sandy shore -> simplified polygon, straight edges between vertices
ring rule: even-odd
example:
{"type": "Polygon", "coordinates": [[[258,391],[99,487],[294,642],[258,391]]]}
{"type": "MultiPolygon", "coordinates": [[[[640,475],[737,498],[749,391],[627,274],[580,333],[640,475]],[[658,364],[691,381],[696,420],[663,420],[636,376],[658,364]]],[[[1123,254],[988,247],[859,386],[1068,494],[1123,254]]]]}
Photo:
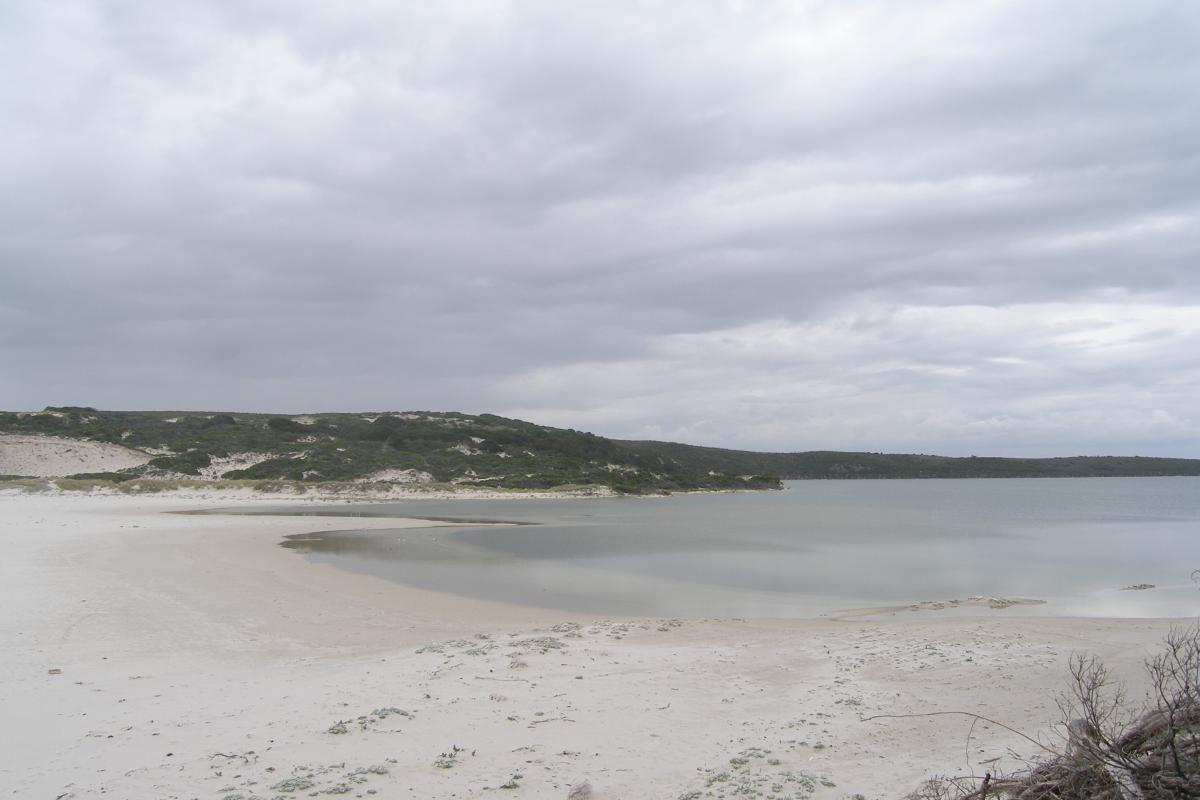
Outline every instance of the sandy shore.
{"type": "Polygon", "coordinates": [[[432,524],[404,520],[180,515],[162,512],[231,504],[230,498],[0,494],[0,708],[0,793],[20,798],[256,798],[334,796],[402,798],[545,797],[639,798],[732,797],[740,785],[763,797],[900,797],[931,774],[973,774],[1019,764],[1009,752],[1028,753],[1033,746],[1008,731],[957,717],[863,718],[954,710],[974,711],[1053,743],[1054,695],[1065,688],[1066,662],[1073,650],[1098,654],[1136,682],[1142,661],[1172,625],[1169,621],[987,618],[780,621],[603,620],[451,597],[315,565],[277,545],[283,535],[320,530],[432,524]]]}

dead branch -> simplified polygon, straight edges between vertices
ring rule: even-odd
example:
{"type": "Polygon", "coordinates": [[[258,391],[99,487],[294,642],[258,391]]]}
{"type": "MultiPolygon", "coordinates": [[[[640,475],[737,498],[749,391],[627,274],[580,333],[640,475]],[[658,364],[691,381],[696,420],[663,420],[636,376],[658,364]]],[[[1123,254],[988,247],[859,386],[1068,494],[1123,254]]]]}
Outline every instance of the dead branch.
{"type": "Polygon", "coordinates": [[[959,711],[939,711],[935,712],[928,712],[905,714],[884,714],[865,717],[860,720],[864,722],[879,719],[894,718],[894,719],[932,716],[951,715],[965,716],[980,721],[995,725],[1020,736],[1043,750],[1055,755],[1059,755],[1057,752],[1020,731],[995,720],[971,712],[959,711]]]}
{"type": "Polygon", "coordinates": [[[1150,683],[1150,699],[1140,709],[1129,702],[1122,687],[1112,682],[1106,667],[1094,658],[1076,656],[1071,663],[1071,694],[1060,702],[1068,737],[1066,752],[1062,754],[999,722],[968,712],[950,711],[868,717],[864,720],[892,717],[962,715],[993,724],[1038,745],[1049,756],[1019,773],[1003,777],[985,776],[978,789],[957,779],[944,779],[922,788],[909,798],[953,798],[963,800],[1195,800],[1200,797],[1200,623],[1170,633],[1161,654],[1145,664],[1150,683]]]}

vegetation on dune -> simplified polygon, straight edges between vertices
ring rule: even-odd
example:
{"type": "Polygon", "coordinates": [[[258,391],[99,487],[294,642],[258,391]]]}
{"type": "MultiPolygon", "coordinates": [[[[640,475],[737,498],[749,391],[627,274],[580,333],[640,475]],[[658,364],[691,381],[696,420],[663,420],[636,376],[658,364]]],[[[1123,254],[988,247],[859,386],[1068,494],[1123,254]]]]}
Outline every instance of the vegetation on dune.
{"type": "Polygon", "coordinates": [[[119,444],[156,455],[147,465],[118,472],[76,476],[118,482],[142,478],[176,479],[217,473],[224,479],[253,481],[354,482],[381,474],[408,474],[410,480],[501,489],[540,490],[569,486],[601,486],[621,493],[642,494],[680,490],[779,488],[779,479],[771,475],[743,475],[678,463],[670,458],[634,449],[620,442],[576,430],[552,428],[492,415],[472,415],[449,412],[281,415],[179,412],[111,412],[82,407],[53,407],[34,414],[0,413],[0,432],[45,434],[119,444]]]}

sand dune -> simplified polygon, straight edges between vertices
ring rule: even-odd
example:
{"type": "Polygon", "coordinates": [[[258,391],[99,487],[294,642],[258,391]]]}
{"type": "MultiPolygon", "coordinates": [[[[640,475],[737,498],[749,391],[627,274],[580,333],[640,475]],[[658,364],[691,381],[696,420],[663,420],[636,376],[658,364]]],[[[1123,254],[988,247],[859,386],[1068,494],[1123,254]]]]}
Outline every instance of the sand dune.
{"type": "Polygon", "coordinates": [[[114,471],[142,465],[153,457],[140,451],[114,444],[36,435],[0,434],[0,475],[13,475],[37,477],[63,477],[75,474],[114,471]]]}

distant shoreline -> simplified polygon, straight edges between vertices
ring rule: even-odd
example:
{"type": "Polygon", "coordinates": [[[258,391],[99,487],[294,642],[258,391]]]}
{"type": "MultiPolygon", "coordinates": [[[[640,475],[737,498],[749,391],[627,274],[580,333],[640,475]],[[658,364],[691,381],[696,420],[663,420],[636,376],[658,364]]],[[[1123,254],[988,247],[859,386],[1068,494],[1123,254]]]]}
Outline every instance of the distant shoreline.
{"type": "MultiPolygon", "coordinates": [[[[119,482],[103,479],[0,476],[0,494],[113,496],[118,497],[158,497],[184,501],[198,499],[226,499],[232,502],[248,500],[268,501],[272,500],[333,503],[356,502],[389,502],[407,500],[500,500],[543,499],[554,500],[620,498],[654,499],[658,497],[717,494],[765,493],[788,490],[785,484],[778,489],[763,488],[674,490],[648,493],[622,493],[603,486],[565,486],[539,490],[513,489],[490,489],[449,484],[330,483],[292,481],[200,480],[140,478],[119,482]]],[[[1197,478],[1193,475],[1068,476],[940,477],[911,478],[891,477],[789,478],[781,482],[930,481],[963,481],[1135,479],[1197,478]]]]}

